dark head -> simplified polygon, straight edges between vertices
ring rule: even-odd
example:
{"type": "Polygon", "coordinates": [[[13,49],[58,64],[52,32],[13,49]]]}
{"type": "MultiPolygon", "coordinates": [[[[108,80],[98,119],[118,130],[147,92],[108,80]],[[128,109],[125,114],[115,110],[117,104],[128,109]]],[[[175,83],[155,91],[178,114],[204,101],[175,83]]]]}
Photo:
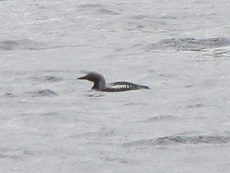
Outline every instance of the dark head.
{"type": "Polygon", "coordinates": [[[105,87],[105,81],[104,77],[100,74],[95,72],[89,72],[88,74],[82,77],[78,78],[79,79],[83,79],[88,80],[94,82],[94,87],[93,85],[92,89],[100,90],[103,90],[105,87]]]}

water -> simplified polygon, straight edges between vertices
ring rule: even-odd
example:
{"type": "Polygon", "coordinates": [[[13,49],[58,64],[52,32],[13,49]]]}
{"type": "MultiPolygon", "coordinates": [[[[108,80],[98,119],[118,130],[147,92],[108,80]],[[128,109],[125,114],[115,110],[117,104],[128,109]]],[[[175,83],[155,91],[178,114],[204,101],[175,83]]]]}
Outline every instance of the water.
{"type": "Polygon", "coordinates": [[[198,0],[180,1],[105,1],[101,0],[96,2],[88,1],[10,1],[0,1],[1,19],[0,61],[1,65],[0,100],[0,135],[1,139],[0,152],[0,172],[118,172],[157,172],[162,173],[191,172],[216,173],[229,171],[229,127],[230,123],[229,110],[229,84],[230,28],[228,8],[230,4],[227,0],[219,1],[198,0]],[[127,81],[150,86],[151,90],[142,90],[117,93],[107,93],[91,91],[92,83],[76,79],[82,75],[84,71],[96,71],[104,75],[106,82],[127,81]]]}

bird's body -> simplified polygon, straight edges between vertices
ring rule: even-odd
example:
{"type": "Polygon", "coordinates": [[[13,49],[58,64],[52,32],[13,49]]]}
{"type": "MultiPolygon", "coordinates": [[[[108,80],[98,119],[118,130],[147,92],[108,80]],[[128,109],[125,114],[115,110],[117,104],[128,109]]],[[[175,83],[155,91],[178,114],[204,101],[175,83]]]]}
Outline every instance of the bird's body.
{"type": "Polygon", "coordinates": [[[110,83],[106,85],[106,83],[104,77],[100,74],[95,72],[91,72],[86,75],[82,77],[78,78],[79,79],[83,79],[88,80],[94,82],[94,84],[92,88],[93,89],[106,92],[119,92],[131,90],[146,89],[151,89],[148,86],[140,85],[129,82],[122,82],[124,81],[118,82],[110,83]]]}

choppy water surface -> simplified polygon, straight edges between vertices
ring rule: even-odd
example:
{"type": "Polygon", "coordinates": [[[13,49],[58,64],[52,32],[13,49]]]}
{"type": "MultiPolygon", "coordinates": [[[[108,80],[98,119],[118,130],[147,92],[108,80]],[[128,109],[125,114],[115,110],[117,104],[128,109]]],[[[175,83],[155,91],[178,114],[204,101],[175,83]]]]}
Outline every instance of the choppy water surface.
{"type": "Polygon", "coordinates": [[[229,78],[230,36],[228,1],[209,1],[205,0],[181,1],[121,1],[64,1],[0,1],[1,18],[0,61],[1,65],[0,76],[0,134],[1,138],[0,151],[0,172],[120,172],[200,172],[207,173],[225,172],[229,171],[229,149],[230,137],[229,126],[230,122],[229,111],[230,82],[229,78]],[[107,82],[127,81],[150,86],[151,90],[143,90],[113,93],[96,92],[91,90],[92,82],[76,80],[85,71],[96,71],[103,74],[107,82]]]}

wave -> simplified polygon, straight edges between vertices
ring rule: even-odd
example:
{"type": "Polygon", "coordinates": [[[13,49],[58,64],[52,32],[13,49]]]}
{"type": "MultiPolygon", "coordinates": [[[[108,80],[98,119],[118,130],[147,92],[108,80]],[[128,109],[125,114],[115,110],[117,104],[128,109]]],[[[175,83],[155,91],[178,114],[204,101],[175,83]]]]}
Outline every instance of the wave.
{"type": "Polygon", "coordinates": [[[21,40],[13,40],[1,41],[0,44],[0,50],[12,50],[23,49],[34,50],[41,49],[43,48],[43,44],[32,41],[28,39],[23,39],[21,40]]]}
{"type": "Polygon", "coordinates": [[[205,49],[216,48],[230,45],[230,39],[219,37],[221,38],[210,38],[204,39],[186,38],[174,38],[161,40],[156,43],[151,45],[148,49],[151,50],[171,50],[169,49],[180,51],[201,51],[205,49]]]}
{"type": "Polygon", "coordinates": [[[162,137],[154,139],[144,139],[128,142],[124,143],[123,146],[149,146],[166,145],[170,145],[189,144],[218,144],[229,143],[230,141],[230,136],[213,136],[199,135],[197,136],[170,136],[162,137]]]}

